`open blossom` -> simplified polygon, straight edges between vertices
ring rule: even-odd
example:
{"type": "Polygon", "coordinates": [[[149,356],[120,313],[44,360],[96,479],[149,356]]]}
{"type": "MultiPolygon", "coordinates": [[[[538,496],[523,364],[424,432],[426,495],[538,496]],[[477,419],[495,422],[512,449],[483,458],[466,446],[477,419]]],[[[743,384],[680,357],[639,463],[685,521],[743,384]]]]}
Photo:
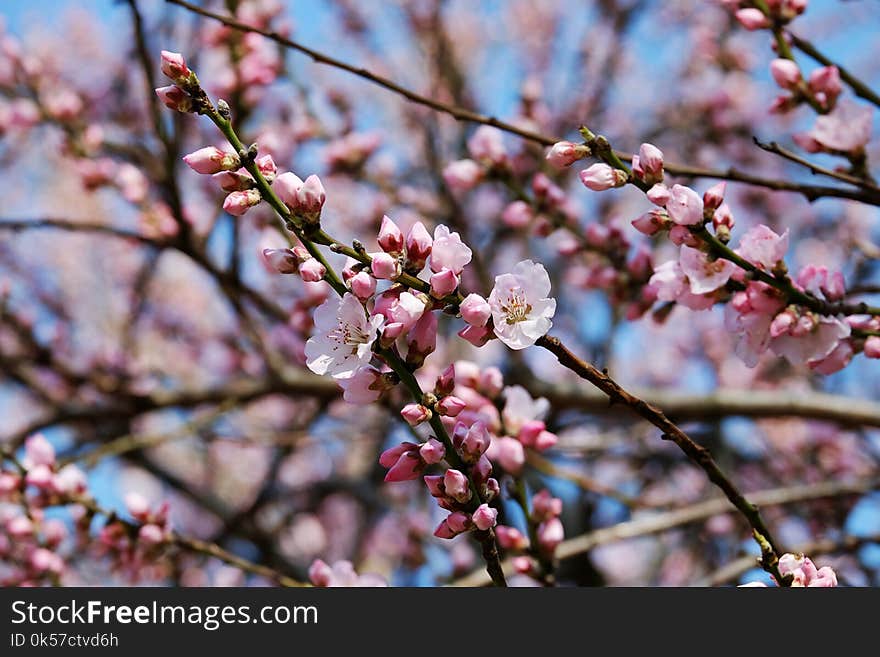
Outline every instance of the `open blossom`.
{"type": "Polygon", "coordinates": [[[527,424],[536,421],[543,421],[550,409],[550,404],[548,400],[542,397],[534,399],[525,388],[519,385],[505,387],[503,394],[506,403],[502,410],[502,417],[505,429],[512,435],[518,435],[527,424]]]}
{"type": "Polygon", "coordinates": [[[851,328],[847,323],[833,317],[818,316],[807,312],[798,316],[789,311],[776,315],[770,327],[771,337],[770,348],[778,355],[783,356],[793,364],[801,364],[813,361],[821,361],[835,350],[840,342],[850,336],[851,328]]]}
{"type": "Polygon", "coordinates": [[[850,102],[840,102],[831,113],[818,116],[812,129],[806,133],[797,134],[793,137],[799,145],[809,152],[829,151],[833,152],[856,153],[860,152],[871,138],[873,119],[873,111],[871,107],[850,102]]]}
{"type": "Polygon", "coordinates": [[[703,251],[682,244],[679,261],[682,272],[687,276],[690,286],[690,291],[694,294],[706,294],[724,286],[738,267],[729,261],[720,258],[712,260],[703,251]]]}
{"type": "MultiPolygon", "coordinates": [[[[692,293],[690,278],[685,274],[679,261],[672,260],[662,264],[657,267],[649,282],[656,292],[658,299],[664,301],[674,301],[693,310],[703,310],[711,307],[715,301],[713,297],[709,295],[692,293]]],[[[705,287],[704,283],[697,282],[697,288],[705,287]]],[[[706,281],[713,280],[707,276],[706,281]]]]}
{"type": "Polygon", "coordinates": [[[496,276],[495,283],[488,300],[492,313],[495,335],[510,348],[519,350],[532,345],[550,330],[556,307],[556,300],[548,297],[551,287],[549,275],[543,266],[529,259],[516,264],[512,272],[496,276]]]}
{"type": "Polygon", "coordinates": [[[306,343],[305,352],[309,369],[318,374],[328,374],[335,378],[348,378],[353,376],[358,368],[368,364],[372,356],[372,345],[384,322],[384,317],[380,315],[367,316],[362,304],[353,294],[347,293],[341,299],[331,298],[318,307],[315,313],[315,333],[306,343]]]}
{"type": "Polygon", "coordinates": [[[431,270],[436,273],[446,269],[450,270],[455,274],[460,274],[464,267],[471,261],[472,251],[461,239],[458,232],[451,232],[447,226],[440,224],[435,228],[430,259],[431,270]]]}
{"type": "Polygon", "coordinates": [[[811,559],[802,554],[795,555],[787,552],[779,558],[778,566],[780,575],[784,577],[792,576],[791,587],[834,587],[838,584],[836,575],[832,568],[826,566],[817,569],[811,559]]]}
{"type": "Polygon", "coordinates": [[[728,331],[736,335],[735,352],[748,367],[755,367],[761,354],[768,349],[771,337],[770,328],[775,316],[782,308],[784,304],[778,292],[767,284],[756,281],[750,281],[745,291],[737,292],[725,307],[725,325],[728,331]]]}
{"type": "Polygon", "coordinates": [[[781,236],[765,225],[761,224],[748,230],[742,237],[736,253],[755,265],[771,271],[778,261],[783,260],[789,244],[789,233],[787,229],[781,236]]]}

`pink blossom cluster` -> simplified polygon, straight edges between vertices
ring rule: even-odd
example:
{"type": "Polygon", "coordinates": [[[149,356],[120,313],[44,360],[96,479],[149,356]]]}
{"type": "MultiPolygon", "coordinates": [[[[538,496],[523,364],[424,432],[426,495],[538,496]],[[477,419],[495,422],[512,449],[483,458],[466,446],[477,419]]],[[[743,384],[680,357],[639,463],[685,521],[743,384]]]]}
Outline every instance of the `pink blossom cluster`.
{"type": "Polygon", "coordinates": [[[310,566],[308,572],[310,582],[317,587],[387,587],[388,583],[379,575],[371,573],[358,574],[350,561],[340,560],[329,565],[320,559],[316,559],[310,566]]]}
{"type": "Polygon", "coordinates": [[[808,0],[768,0],[764,5],[765,9],[748,0],[722,0],[723,4],[735,13],[736,20],[748,30],[769,29],[772,25],[788,23],[807,9],[808,0]]]}
{"type": "Polygon", "coordinates": [[[562,500],[552,496],[547,489],[542,489],[531,497],[531,509],[528,521],[537,545],[531,545],[529,537],[518,529],[511,526],[499,526],[495,529],[499,544],[507,553],[513,556],[513,564],[517,573],[541,577],[539,563],[552,561],[556,549],[564,538],[564,528],[559,516],[562,511],[562,500]]]}
{"type": "MultiPolygon", "coordinates": [[[[817,568],[811,559],[802,554],[787,553],[779,557],[778,568],[780,576],[791,579],[790,586],[798,588],[803,587],[836,587],[838,583],[836,574],[832,568],[828,566],[817,568]]],[[[764,582],[751,582],[740,586],[743,587],[765,587],[764,582]]]]}
{"type": "MultiPolygon", "coordinates": [[[[543,451],[556,444],[557,436],[548,430],[542,419],[550,406],[545,398],[534,400],[521,386],[504,387],[501,372],[492,367],[482,369],[470,361],[458,361],[442,372],[435,383],[432,397],[439,399],[433,411],[423,405],[411,404],[403,409],[402,416],[415,427],[431,418],[432,412],[437,412],[450,435],[455,454],[448,458],[446,446],[432,436],[421,444],[406,442],[384,451],[379,463],[388,469],[385,481],[393,482],[417,479],[426,469],[445,460],[447,468],[443,474],[424,475],[424,481],[439,506],[451,513],[434,531],[439,538],[451,538],[470,529],[486,530],[495,525],[497,511],[488,504],[501,493],[499,482],[491,476],[495,463],[512,476],[520,476],[526,460],[526,449],[543,451]]],[[[556,523],[551,523],[551,534],[557,533],[556,523]]]]}

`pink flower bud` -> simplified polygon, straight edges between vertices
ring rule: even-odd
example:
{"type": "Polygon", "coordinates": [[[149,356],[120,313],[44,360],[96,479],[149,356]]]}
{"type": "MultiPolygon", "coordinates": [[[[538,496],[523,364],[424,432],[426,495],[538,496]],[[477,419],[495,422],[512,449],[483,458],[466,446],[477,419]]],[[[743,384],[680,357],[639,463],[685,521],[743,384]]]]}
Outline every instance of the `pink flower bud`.
{"type": "Polygon", "coordinates": [[[839,72],[836,66],[826,66],[815,69],[810,75],[808,81],[809,88],[816,94],[824,94],[829,105],[833,103],[843,90],[839,72]]]}
{"type": "Polygon", "coordinates": [[[431,418],[431,410],[420,404],[409,403],[401,411],[401,415],[406,422],[411,426],[415,427],[431,418]]]}
{"type": "Polygon", "coordinates": [[[393,255],[398,255],[403,252],[404,244],[404,237],[402,232],[398,226],[387,216],[383,216],[382,222],[378,238],[379,245],[382,250],[393,255]]]}
{"type": "Polygon", "coordinates": [[[290,249],[270,249],[268,248],[261,251],[267,265],[273,270],[281,274],[292,274],[298,272],[298,260],[290,249]]]}
{"type": "Polygon", "coordinates": [[[291,208],[298,207],[297,194],[303,185],[303,181],[292,172],[286,172],[277,176],[272,184],[272,188],[281,201],[291,208]]]}
{"type": "Polygon", "coordinates": [[[459,449],[464,460],[469,463],[477,462],[479,458],[489,447],[491,440],[490,436],[485,424],[481,421],[475,421],[463,436],[459,449]]]}
{"type": "Polygon", "coordinates": [[[554,144],[551,148],[546,157],[547,161],[554,166],[560,168],[568,167],[576,161],[589,154],[589,151],[583,147],[579,147],[577,144],[567,141],[561,141],[554,144]]]}
{"type": "Polygon", "coordinates": [[[317,282],[323,280],[326,273],[326,268],[320,261],[312,257],[303,261],[299,267],[299,273],[303,280],[307,282],[317,282]]]}
{"type": "Polygon", "coordinates": [[[21,481],[20,476],[7,472],[0,472],[0,496],[7,495],[13,492],[19,488],[21,481]]]}
{"type": "Polygon", "coordinates": [[[710,187],[705,193],[704,191],[703,200],[704,208],[713,211],[718,209],[723,202],[724,196],[726,189],[726,181],[722,181],[710,187]]]}
{"type": "Polygon", "coordinates": [[[477,529],[485,531],[495,526],[497,519],[497,510],[488,506],[487,504],[483,503],[476,510],[472,516],[472,520],[477,529]]]}
{"type": "Polygon", "coordinates": [[[375,278],[365,271],[361,271],[350,278],[348,282],[352,293],[362,301],[369,299],[375,292],[377,283],[375,278]]]}
{"type": "Polygon", "coordinates": [[[512,559],[512,564],[515,571],[520,574],[527,575],[531,573],[533,569],[533,564],[531,558],[527,556],[517,556],[512,559]]]}
{"type": "Polygon", "coordinates": [[[142,526],[138,533],[138,540],[147,546],[153,546],[161,544],[165,541],[165,535],[162,529],[155,524],[150,523],[142,526]]]}
{"type": "Polygon", "coordinates": [[[540,433],[535,440],[534,449],[538,451],[544,451],[555,446],[558,441],[558,436],[554,433],[545,430],[540,433]]]}
{"type": "Polygon", "coordinates": [[[441,522],[435,530],[433,534],[439,538],[450,539],[466,531],[470,528],[471,522],[470,517],[466,514],[457,510],[441,522]]]}
{"type": "Polygon", "coordinates": [[[422,222],[416,222],[411,228],[406,237],[407,261],[407,269],[415,271],[419,271],[423,268],[431,252],[433,241],[432,237],[425,228],[422,222]]]}
{"type": "Polygon", "coordinates": [[[161,50],[161,70],[163,74],[174,82],[180,84],[187,82],[190,78],[191,72],[187,66],[184,57],[179,53],[161,50]]]}
{"type": "Polygon", "coordinates": [[[443,485],[444,475],[425,475],[423,478],[428,489],[433,498],[444,498],[446,495],[443,485]]]}
{"type": "Polygon", "coordinates": [[[464,339],[476,347],[481,347],[488,343],[494,336],[492,331],[485,327],[478,327],[469,325],[457,333],[458,336],[464,339]]]}
{"type": "Polygon", "coordinates": [[[416,479],[425,465],[418,454],[419,446],[411,443],[404,443],[403,445],[385,451],[380,457],[380,464],[389,469],[384,479],[385,482],[398,482],[416,479]],[[390,466],[385,464],[391,462],[391,458],[395,453],[399,453],[397,460],[390,466]]]}
{"type": "Polygon", "coordinates": [[[464,159],[449,164],[444,168],[442,173],[444,180],[449,188],[454,191],[463,192],[468,191],[478,184],[483,175],[483,169],[479,164],[472,160],[468,159],[464,159]]]}
{"type": "Polygon", "coordinates": [[[795,62],[789,59],[777,58],[771,62],[770,67],[771,74],[779,87],[788,90],[793,90],[797,88],[802,79],[799,67],[795,62]]]}
{"type": "Polygon", "coordinates": [[[308,576],[310,581],[314,586],[321,587],[328,587],[332,581],[333,575],[331,567],[323,561],[317,558],[310,566],[308,570],[308,576]]]}
{"type": "Polygon", "coordinates": [[[459,278],[454,272],[448,269],[445,269],[437,273],[432,274],[430,278],[431,295],[437,299],[441,299],[455,291],[459,284],[459,278]]]}
{"type": "Polygon", "coordinates": [[[271,155],[266,153],[265,155],[258,157],[255,162],[256,166],[267,182],[271,184],[274,180],[277,174],[277,167],[271,155]]]}
{"type": "Polygon", "coordinates": [[[502,391],[504,383],[502,373],[497,367],[491,366],[481,371],[477,385],[478,390],[479,390],[491,398],[497,396],[502,391]]]}
{"type": "Polygon", "coordinates": [[[545,553],[552,554],[564,538],[564,527],[558,517],[554,517],[544,522],[538,527],[537,534],[537,538],[539,546],[545,553]]]}
{"type": "Polygon", "coordinates": [[[240,216],[246,213],[248,209],[260,203],[261,199],[260,193],[255,189],[233,192],[228,195],[224,201],[223,207],[226,212],[234,216],[240,216]]]}
{"type": "Polygon", "coordinates": [[[467,478],[461,471],[449,468],[444,475],[444,487],[446,494],[461,503],[465,503],[469,501],[472,495],[467,478]]]}
{"type": "Polygon", "coordinates": [[[9,535],[14,538],[22,538],[31,535],[34,530],[33,524],[29,518],[23,515],[17,515],[7,521],[5,525],[6,530],[9,535]]]}
{"type": "Polygon", "coordinates": [[[30,435],[25,442],[24,464],[28,469],[38,465],[54,466],[55,462],[55,450],[49,442],[41,433],[30,435]]]}
{"type": "Polygon", "coordinates": [[[653,235],[666,227],[669,222],[669,219],[665,212],[655,209],[644,214],[632,221],[632,225],[640,232],[646,235],[653,235]]]}
{"type": "Polygon", "coordinates": [[[60,573],[63,569],[63,563],[59,557],[51,551],[45,548],[38,548],[32,552],[29,559],[31,567],[38,572],[50,572],[60,573]]]}
{"type": "Polygon", "coordinates": [[[213,146],[209,146],[197,150],[183,157],[184,162],[199,174],[214,174],[226,170],[234,170],[240,168],[240,162],[237,155],[219,149],[213,146]]]}
{"type": "Polygon", "coordinates": [[[474,133],[468,140],[467,144],[470,155],[477,160],[485,161],[493,165],[502,163],[506,158],[506,153],[503,141],[503,134],[499,129],[492,126],[482,125],[476,129],[474,133]]]}
{"type": "Polygon", "coordinates": [[[395,279],[400,273],[400,268],[398,259],[394,256],[384,252],[379,252],[372,254],[372,261],[370,266],[373,276],[378,279],[395,279]]]}
{"type": "Polygon", "coordinates": [[[445,456],[445,449],[444,444],[434,438],[429,438],[426,442],[422,444],[419,450],[420,456],[425,463],[429,465],[439,463],[445,456]]]}
{"type": "Polygon", "coordinates": [[[491,308],[488,302],[481,296],[475,293],[471,293],[462,301],[459,308],[464,321],[473,326],[481,327],[485,326],[491,316],[491,308]]]}
{"type": "Polygon", "coordinates": [[[503,525],[498,525],[495,529],[496,537],[500,546],[505,550],[516,551],[521,551],[527,549],[528,545],[528,540],[526,536],[516,528],[503,525]]]}
{"type": "Polygon", "coordinates": [[[735,12],[735,16],[738,22],[745,28],[750,31],[765,28],[770,26],[770,21],[758,8],[744,8],[735,12]]]}
{"type": "Polygon", "coordinates": [[[626,174],[604,163],[597,163],[580,172],[580,180],[585,186],[594,191],[603,191],[626,184],[626,174]]]}
{"type": "Polygon", "coordinates": [[[437,409],[440,414],[445,416],[452,417],[459,415],[466,406],[466,402],[458,397],[450,395],[440,400],[437,405],[437,409]]]}
{"type": "Polygon", "coordinates": [[[150,512],[150,506],[148,500],[143,496],[137,493],[130,493],[125,496],[124,501],[127,511],[136,519],[141,521],[147,518],[150,512]]]}
{"type": "Polygon", "coordinates": [[[29,470],[26,475],[25,480],[27,484],[45,490],[49,489],[53,482],[53,473],[49,466],[45,465],[37,465],[29,470]]]}
{"type": "Polygon", "coordinates": [[[498,462],[504,470],[514,475],[519,475],[525,462],[525,454],[523,444],[514,438],[505,436],[491,440],[494,454],[492,458],[498,462]]]}
{"type": "Polygon", "coordinates": [[[502,214],[502,220],[508,227],[516,229],[524,228],[530,224],[534,216],[531,206],[524,201],[518,200],[507,205],[502,214]]]}
{"type": "Polygon", "coordinates": [[[326,199],[326,195],[325,190],[318,176],[313,174],[306,178],[302,186],[297,193],[298,209],[305,213],[312,214],[316,214],[320,213],[326,199]]]}
{"type": "Polygon", "coordinates": [[[869,336],[866,340],[864,346],[864,355],[868,358],[876,359],[880,357],[880,336],[869,336]]]}
{"type": "Polygon", "coordinates": [[[829,274],[825,282],[820,287],[821,291],[828,300],[833,301],[842,300],[846,292],[845,285],[845,281],[842,273],[838,271],[829,274]]]}
{"type": "Polygon", "coordinates": [[[186,113],[192,111],[192,100],[183,90],[176,86],[172,85],[170,86],[162,87],[155,89],[156,94],[166,107],[173,110],[186,113]]]}
{"type": "Polygon", "coordinates": [[[389,468],[393,467],[402,455],[414,450],[418,450],[419,446],[413,443],[407,442],[403,442],[398,445],[383,451],[380,455],[379,459],[379,463],[382,467],[389,468]]]}
{"type": "Polygon", "coordinates": [[[638,161],[633,160],[633,170],[639,178],[648,183],[655,183],[663,180],[663,154],[661,150],[652,144],[647,143],[643,143],[640,147],[638,155],[638,161]]]}
{"type": "Polygon", "coordinates": [[[672,187],[670,200],[666,206],[667,212],[674,223],[685,226],[699,224],[703,222],[703,200],[696,192],[688,187],[677,184],[672,187]]]}
{"type": "Polygon", "coordinates": [[[653,204],[663,208],[671,197],[670,191],[666,185],[662,183],[655,183],[648,191],[646,195],[653,204]]]}
{"type": "Polygon", "coordinates": [[[424,361],[425,358],[433,352],[436,346],[437,330],[438,322],[436,313],[430,312],[424,312],[411,330],[408,336],[408,350],[406,358],[407,364],[415,367],[420,367],[424,361]]]}
{"type": "Polygon", "coordinates": [[[211,176],[218,184],[222,190],[227,192],[240,191],[253,188],[255,184],[254,180],[250,176],[230,171],[222,171],[211,176]]]}
{"type": "Polygon", "coordinates": [[[446,395],[451,394],[455,386],[456,372],[455,364],[450,364],[438,377],[435,386],[435,393],[438,395],[446,395]]]}
{"type": "Polygon", "coordinates": [[[541,432],[545,430],[546,426],[544,422],[539,420],[529,420],[523,423],[518,433],[517,438],[524,446],[533,447],[537,438],[541,432]]]}
{"type": "Polygon", "coordinates": [[[535,494],[532,499],[532,508],[534,517],[541,521],[556,517],[560,515],[562,511],[562,500],[558,498],[554,498],[547,489],[542,489],[539,493],[535,494]]]}

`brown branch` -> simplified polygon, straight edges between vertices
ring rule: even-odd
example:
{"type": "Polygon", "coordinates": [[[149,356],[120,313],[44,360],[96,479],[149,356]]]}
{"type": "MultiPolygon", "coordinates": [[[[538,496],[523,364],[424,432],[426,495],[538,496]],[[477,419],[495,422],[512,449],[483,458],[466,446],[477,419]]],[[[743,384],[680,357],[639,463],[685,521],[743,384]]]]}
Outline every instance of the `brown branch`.
{"type": "MultiPolygon", "coordinates": [[[[623,540],[660,533],[734,510],[725,498],[715,498],[685,507],[624,522],[608,527],[594,530],[563,542],[557,547],[556,555],[561,561],[589,551],[598,546],[623,540]]],[[[801,485],[757,491],[749,495],[755,502],[764,506],[780,506],[812,500],[862,494],[878,488],[880,480],[872,479],[848,483],[832,482],[810,485],[801,485]]],[[[485,572],[476,571],[452,583],[453,586],[483,586],[489,584],[485,572]]],[[[502,563],[505,572],[513,573],[513,564],[509,558],[502,563]]],[[[748,557],[751,567],[757,566],[755,557],[748,557]]]]}
{"type": "Polygon", "coordinates": [[[761,149],[804,167],[813,174],[826,176],[848,184],[857,186],[872,194],[880,200],[880,188],[865,179],[845,172],[833,170],[816,164],[781,146],[776,141],[763,142],[753,136],[754,143],[761,149]]]}
{"type": "MultiPolygon", "coordinates": [[[[399,95],[414,103],[451,116],[457,120],[493,126],[503,131],[544,146],[551,146],[561,138],[538,133],[472,110],[441,102],[408,89],[387,78],[373,73],[365,68],[352,65],[315,50],[275,32],[245,24],[231,17],[216,13],[183,0],[166,0],[166,2],[177,5],[202,16],[218,21],[232,29],[259,34],[281,45],[309,56],[317,63],[343,70],[399,95]]],[[[880,200],[874,199],[862,191],[826,186],[806,185],[788,181],[768,179],[740,172],[733,168],[726,170],[712,170],[666,162],[663,169],[670,174],[686,177],[702,177],[742,183],[778,191],[787,191],[801,194],[811,201],[823,197],[845,198],[871,204],[880,204],[880,200]]],[[[621,159],[630,160],[632,155],[621,151],[615,151],[621,159]]]]}
{"type": "Polygon", "coordinates": [[[771,573],[775,568],[775,561],[781,550],[760,515],[758,507],[748,501],[738,489],[720,469],[707,449],[694,441],[659,409],[626,391],[605,373],[579,358],[566,348],[558,338],[544,335],[536,344],[554,354],[560,363],[594,385],[607,395],[611,404],[620,403],[630,408],[637,414],[661,430],[663,439],[672,441],[696,464],[703,469],[710,480],[723,491],[728,500],[740,511],[754,531],[766,540],[771,550],[764,560],[764,567],[771,573]]]}

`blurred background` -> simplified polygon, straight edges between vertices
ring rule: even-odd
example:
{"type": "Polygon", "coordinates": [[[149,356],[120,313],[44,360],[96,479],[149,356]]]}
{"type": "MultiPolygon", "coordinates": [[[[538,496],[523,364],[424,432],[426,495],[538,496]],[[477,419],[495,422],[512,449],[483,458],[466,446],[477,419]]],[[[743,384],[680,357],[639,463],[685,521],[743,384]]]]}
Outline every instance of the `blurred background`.
{"type": "MultiPolygon", "coordinates": [[[[664,409],[713,454],[740,489],[768,500],[761,510],[782,544],[835,568],[842,583],[869,587],[880,582],[880,494],[876,493],[880,448],[880,368],[862,357],[827,377],[768,353],[751,369],[738,358],[720,306],[701,312],[644,301],[643,290],[653,268],[674,256],[674,245],[642,236],[629,223],[651,207],[636,188],[596,194],[581,187],[575,171],[549,169],[541,146],[508,133],[503,138],[515,172],[507,183],[490,181],[467,193],[448,186],[443,167],[464,157],[476,126],[414,104],[363,79],[159,0],[24,3],[1,1],[0,104],[0,443],[17,455],[27,437],[41,431],[63,463],[77,463],[98,506],[130,519],[124,497],[136,492],[155,507],[167,501],[172,528],[302,581],[314,559],[352,561],[359,572],[377,573],[393,585],[441,586],[482,568],[476,546],[464,536],[446,542],[431,535],[443,515],[419,481],[385,485],[377,454],[410,436],[399,415],[403,394],[370,406],[347,405],[333,381],[310,375],[302,353],[321,290],[267,268],[260,251],[283,246],[263,205],[236,219],[222,212],[223,193],[180,161],[184,153],[223,142],[209,120],[164,109],[151,90],[167,83],[159,72],[159,51],[181,52],[212,97],[229,100],[238,133],[302,178],[317,172],[328,192],[322,220],[329,233],[374,249],[379,224],[386,213],[405,230],[417,220],[458,230],[476,254],[463,284],[487,294],[494,277],[527,256],[547,265],[559,305],[553,327],[572,349],[664,409]],[[570,253],[570,234],[536,218],[524,227],[503,216],[541,170],[566,192],[565,215],[578,230],[613,246],[570,253]]],[[[809,129],[816,117],[807,106],[782,116],[768,111],[778,92],[767,67],[774,56],[767,32],[746,32],[720,3],[636,0],[382,2],[229,0],[204,6],[271,30],[443,102],[476,110],[545,135],[575,139],[582,123],[628,153],[651,141],[674,163],[800,182],[818,182],[808,170],[756,147],[753,136],[796,149],[791,136],[809,129]]],[[[530,492],[545,489],[564,500],[565,539],[594,538],[562,545],[556,578],[562,585],[718,585],[770,579],[753,567],[756,548],[741,517],[694,507],[718,496],[705,475],[648,425],[604,401],[540,350],[511,351],[495,340],[479,350],[454,336],[461,322],[444,317],[437,346],[421,374],[428,382],[453,361],[460,372],[499,368],[505,388],[487,394],[502,410],[508,385],[550,402],[545,422],[560,438],[553,450],[529,459],[522,476],[530,492]],[[659,518],[636,536],[595,535],[596,530],[659,518]]],[[[790,233],[789,270],[811,263],[842,271],[859,300],[878,302],[878,208],[838,197],[818,199],[731,182],[726,196],[740,232],[759,222],[790,233]]],[[[103,520],[55,506],[44,511],[68,529],[54,550],[65,560],[61,584],[229,585],[270,583],[271,579],[180,546],[123,560],[99,540],[103,520]]],[[[792,28],[871,86],[877,83],[879,13],[874,1],[813,0],[792,28]]],[[[0,542],[0,581],[17,585],[20,569],[8,530],[6,548],[0,542]]],[[[520,509],[507,497],[498,504],[503,524],[523,527],[520,509]]],[[[702,193],[715,180],[677,177],[702,193]]],[[[813,161],[833,168],[840,159],[816,154],[813,161]]],[[[868,162],[876,161],[876,141],[868,145],[868,162]]],[[[6,520],[20,512],[3,504],[6,520]]]]}

